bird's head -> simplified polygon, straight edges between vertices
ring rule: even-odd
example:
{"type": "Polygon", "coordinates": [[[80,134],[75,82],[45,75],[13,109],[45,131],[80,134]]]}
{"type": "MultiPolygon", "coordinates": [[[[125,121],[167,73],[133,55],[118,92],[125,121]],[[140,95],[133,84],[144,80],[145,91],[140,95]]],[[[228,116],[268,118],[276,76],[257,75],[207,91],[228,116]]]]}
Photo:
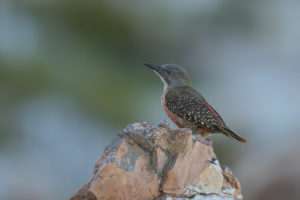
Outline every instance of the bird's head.
{"type": "Polygon", "coordinates": [[[144,65],[154,70],[156,74],[160,77],[164,84],[166,90],[166,88],[168,88],[181,86],[190,85],[190,80],[186,72],[181,66],[174,64],[165,64],[160,66],[158,65],[150,64],[146,64],[144,65]]]}

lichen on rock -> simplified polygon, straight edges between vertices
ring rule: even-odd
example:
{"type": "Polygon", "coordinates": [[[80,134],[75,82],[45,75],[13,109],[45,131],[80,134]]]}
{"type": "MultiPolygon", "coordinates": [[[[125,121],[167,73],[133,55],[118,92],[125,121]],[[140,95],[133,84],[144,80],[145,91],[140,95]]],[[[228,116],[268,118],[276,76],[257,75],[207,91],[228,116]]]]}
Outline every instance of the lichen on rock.
{"type": "Polygon", "coordinates": [[[177,200],[189,199],[198,200],[242,200],[240,184],[228,167],[221,167],[213,151],[212,142],[200,136],[192,134],[192,131],[188,129],[182,129],[172,130],[168,124],[164,123],[157,125],[153,125],[146,123],[135,123],[130,125],[126,128],[114,138],[110,145],[107,146],[101,157],[96,163],[93,178],[79,189],[70,199],[73,200],[109,200],[113,199],[126,200],[154,199],[177,200]]]}

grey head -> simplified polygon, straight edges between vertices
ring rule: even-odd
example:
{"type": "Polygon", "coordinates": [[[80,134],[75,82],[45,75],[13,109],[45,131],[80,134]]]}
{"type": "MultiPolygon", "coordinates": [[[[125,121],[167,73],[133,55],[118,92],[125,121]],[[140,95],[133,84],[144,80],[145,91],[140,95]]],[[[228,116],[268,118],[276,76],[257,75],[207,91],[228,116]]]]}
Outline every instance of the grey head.
{"type": "Polygon", "coordinates": [[[186,72],[181,66],[174,64],[165,64],[160,66],[158,65],[150,64],[146,64],[144,65],[154,70],[155,72],[161,79],[163,81],[165,90],[169,88],[177,87],[181,86],[190,85],[190,80],[186,72]]]}

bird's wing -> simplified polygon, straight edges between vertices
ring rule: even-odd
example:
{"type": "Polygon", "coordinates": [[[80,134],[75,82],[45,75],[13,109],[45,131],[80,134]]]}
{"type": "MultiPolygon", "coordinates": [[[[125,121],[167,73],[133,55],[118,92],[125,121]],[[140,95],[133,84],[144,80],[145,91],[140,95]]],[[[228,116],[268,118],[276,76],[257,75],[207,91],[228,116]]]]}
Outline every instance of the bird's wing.
{"type": "Polygon", "coordinates": [[[176,88],[176,90],[172,90],[168,92],[165,96],[166,102],[166,106],[171,112],[184,119],[188,121],[201,127],[209,129],[215,131],[220,127],[226,127],[225,123],[218,113],[211,107],[201,95],[200,93],[195,90],[191,88],[176,88]]]}

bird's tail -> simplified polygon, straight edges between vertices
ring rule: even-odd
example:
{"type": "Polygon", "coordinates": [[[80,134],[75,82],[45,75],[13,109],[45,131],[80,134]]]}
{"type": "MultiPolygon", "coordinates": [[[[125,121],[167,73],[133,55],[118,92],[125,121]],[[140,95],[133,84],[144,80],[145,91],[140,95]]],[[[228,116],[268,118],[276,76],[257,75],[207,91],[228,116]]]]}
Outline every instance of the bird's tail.
{"type": "Polygon", "coordinates": [[[238,135],[229,129],[227,128],[221,128],[221,132],[227,136],[228,136],[237,140],[240,142],[245,143],[247,143],[247,141],[243,138],[238,135]]]}

